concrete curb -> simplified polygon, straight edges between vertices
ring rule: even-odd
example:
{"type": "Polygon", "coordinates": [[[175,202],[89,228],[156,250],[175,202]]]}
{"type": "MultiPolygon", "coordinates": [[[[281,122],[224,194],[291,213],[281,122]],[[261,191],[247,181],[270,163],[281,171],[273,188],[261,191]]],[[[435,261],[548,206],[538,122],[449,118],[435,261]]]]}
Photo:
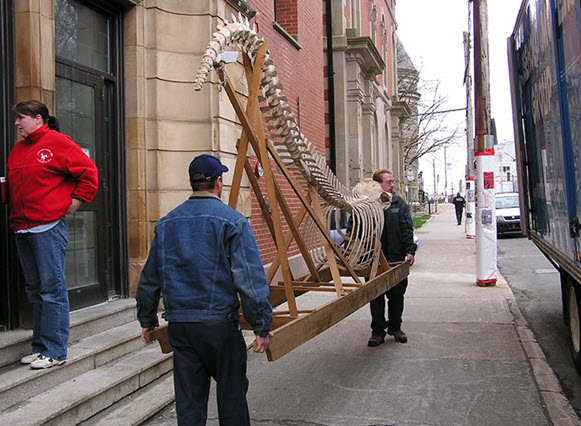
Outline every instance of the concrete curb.
{"type": "Polygon", "coordinates": [[[498,284],[505,284],[512,297],[506,300],[510,310],[514,318],[514,324],[522,347],[529,362],[533,376],[543,402],[548,417],[552,424],[562,426],[577,425],[581,425],[581,419],[580,419],[564,394],[558,379],[553,370],[547,361],[545,355],[537,341],[536,337],[530,328],[527,321],[521,311],[512,290],[505,279],[497,269],[497,276],[498,284]]]}

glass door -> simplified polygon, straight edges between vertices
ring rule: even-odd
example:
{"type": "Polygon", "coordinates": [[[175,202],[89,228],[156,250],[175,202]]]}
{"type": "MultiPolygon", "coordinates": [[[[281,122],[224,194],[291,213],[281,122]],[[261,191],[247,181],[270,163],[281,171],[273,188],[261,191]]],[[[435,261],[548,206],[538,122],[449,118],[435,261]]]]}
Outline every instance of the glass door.
{"type": "MultiPolygon", "coordinates": [[[[105,222],[106,218],[104,192],[101,187],[92,203],[84,204],[75,214],[66,216],[69,233],[69,241],[66,257],[66,278],[72,310],[107,300],[107,279],[104,248],[108,246],[105,222]]],[[[76,70],[67,70],[65,66],[58,65],[56,84],[56,116],[60,122],[61,132],[70,136],[95,163],[99,169],[100,178],[106,172],[104,155],[97,142],[104,139],[105,120],[101,95],[104,89],[103,80],[99,77],[76,70]],[[74,79],[62,77],[68,74],[74,79]]]]}
{"type": "Polygon", "coordinates": [[[75,214],[68,217],[69,239],[66,262],[66,277],[72,310],[96,304],[125,294],[127,285],[126,268],[126,233],[124,163],[122,89],[120,81],[122,59],[120,42],[121,38],[122,12],[112,2],[89,0],[54,0],[56,71],[55,115],[60,122],[61,132],[69,135],[97,165],[99,172],[99,188],[95,201],[83,205],[75,214]]]}

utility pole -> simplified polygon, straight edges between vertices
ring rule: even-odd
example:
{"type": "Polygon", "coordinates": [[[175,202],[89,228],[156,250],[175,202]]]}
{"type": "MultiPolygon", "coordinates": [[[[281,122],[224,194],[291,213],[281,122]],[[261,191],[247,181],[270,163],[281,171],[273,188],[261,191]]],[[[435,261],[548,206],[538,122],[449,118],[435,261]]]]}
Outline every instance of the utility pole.
{"type": "Polygon", "coordinates": [[[439,175],[438,178],[436,174],[435,159],[433,159],[433,168],[434,188],[434,197],[435,213],[438,213],[438,193],[437,189],[438,187],[437,182],[438,184],[439,175]]]}
{"type": "Polygon", "coordinates": [[[444,149],[444,161],[445,165],[444,176],[444,200],[445,204],[447,202],[448,190],[447,169],[448,167],[447,158],[447,147],[445,144],[444,149]]]}
{"type": "Polygon", "coordinates": [[[490,96],[489,67],[488,40],[488,19],[487,0],[473,0],[474,12],[474,53],[475,95],[476,141],[477,151],[475,155],[476,161],[476,187],[477,191],[476,224],[476,260],[477,284],[482,287],[496,285],[497,279],[497,242],[494,185],[494,141],[491,132],[490,96]]]}
{"type": "Polygon", "coordinates": [[[466,138],[467,148],[466,183],[466,191],[465,195],[466,203],[466,215],[465,226],[466,238],[476,238],[475,211],[476,211],[475,196],[474,161],[474,122],[472,97],[473,83],[472,79],[471,44],[470,28],[471,24],[471,0],[468,3],[468,26],[469,30],[463,33],[465,60],[465,71],[464,82],[466,89],[466,138]]]}

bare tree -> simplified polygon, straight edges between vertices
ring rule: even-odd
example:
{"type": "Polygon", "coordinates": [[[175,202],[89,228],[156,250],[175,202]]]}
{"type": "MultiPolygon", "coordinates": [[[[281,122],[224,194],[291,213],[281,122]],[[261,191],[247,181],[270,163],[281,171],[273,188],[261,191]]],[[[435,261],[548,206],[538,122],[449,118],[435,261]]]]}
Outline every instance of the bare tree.
{"type": "Polygon", "coordinates": [[[439,88],[439,81],[424,80],[420,78],[420,72],[415,68],[402,43],[398,40],[397,50],[398,68],[398,91],[399,99],[407,102],[412,113],[402,120],[402,133],[404,140],[404,165],[406,169],[417,164],[418,160],[425,155],[436,151],[442,147],[453,144],[463,135],[460,125],[453,126],[448,118],[447,98],[441,95],[439,88]]]}

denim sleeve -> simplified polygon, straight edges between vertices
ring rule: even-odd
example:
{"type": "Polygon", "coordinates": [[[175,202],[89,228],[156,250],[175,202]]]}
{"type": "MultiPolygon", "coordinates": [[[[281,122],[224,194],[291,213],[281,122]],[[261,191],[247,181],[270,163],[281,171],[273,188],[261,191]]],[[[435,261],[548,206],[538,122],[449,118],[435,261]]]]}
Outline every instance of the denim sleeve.
{"type": "Polygon", "coordinates": [[[236,226],[230,240],[230,252],[231,266],[235,289],[240,296],[244,317],[252,327],[255,334],[261,337],[267,337],[272,325],[272,308],[269,302],[269,288],[256,240],[246,219],[242,219],[236,226]]]}
{"type": "Polygon", "coordinates": [[[136,297],[137,303],[137,316],[142,328],[148,328],[158,324],[158,319],[157,314],[161,291],[161,283],[159,274],[158,261],[157,236],[156,236],[151,246],[149,256],[142,272],[138,285],[136,297]]]}

